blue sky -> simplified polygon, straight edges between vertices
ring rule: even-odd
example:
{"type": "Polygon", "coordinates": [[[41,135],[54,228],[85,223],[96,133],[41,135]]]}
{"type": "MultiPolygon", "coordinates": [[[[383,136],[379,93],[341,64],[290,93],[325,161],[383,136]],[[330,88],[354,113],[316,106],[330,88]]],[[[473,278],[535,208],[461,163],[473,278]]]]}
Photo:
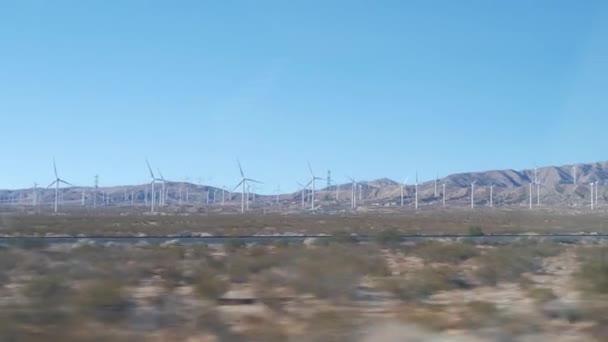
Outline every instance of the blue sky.
{"type": "Polygon", "coordinates": [[[330,168],[336,180],[345,181],[346,175],[360,179],[414,177],[416,170],[425,179],[457,172],[607,160],[605,138],[608,121],[608,3],[604,1],[310,1],[0,1],[0,113],[3,143],[0,176],[0,188],[31,186],[32,182],[51,183],[53,155],[57,160],[61,176],[75,184],[90,185],[97,173],[103,185],[146,182],[145,157],[168,178],[230,186],[239,182],[236,161],[239,157],[248,176],[267,182],[262,190],[273,191],[279,183],[287,191],[308,177],[307,160],[321,176],[330,168]]]}

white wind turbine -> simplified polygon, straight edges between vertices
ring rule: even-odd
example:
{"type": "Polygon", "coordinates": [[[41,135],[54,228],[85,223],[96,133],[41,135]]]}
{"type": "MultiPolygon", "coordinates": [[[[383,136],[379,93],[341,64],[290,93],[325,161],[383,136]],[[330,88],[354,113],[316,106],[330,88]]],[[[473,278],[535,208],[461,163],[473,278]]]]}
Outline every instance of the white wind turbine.
{"type": "Polygon", "coordinates": [[[493,192],[494,184],[490,185],[490,202],[489,206],[492,207],[493,207],[493,192]]]}
{"type": "Polygon", "coordinates": [[[356,192],[357,186],[357,182],[352,178],[348,177],[346,177],[350,179],[352,183],[351,194],[351,209],[355,209],[357,205],[356,192]]]}
{"type": "Polygon", "coordinates": [[[594,210],[594,188],[595,184],[596,183],[592,182],[590,184],[590,194],[591,206],[591,210],[594,210]]]}
{"type": "MultiPolygon", "coordinates": [[[[264,184],[261,182],[253,179],[247,178],[246,178],[239,160],[237,160],[241,177],[241,181],[236,185],[232,191],[236,190],[240,185],[242,187],[241,202],[241,213],[245,213],[245,204],[246,188],[249,184],[247,183],[255,183],[264,184]]],[[[247,192],[247,196],[248,198],[248,194],[247,192]]]]}
{"type": "Polygon", "coordinates": [[[159,172],[160,179],[162,183],[162,186],[160,200],[160,206],[163,207],[165,206],[166,202],[167,192],[166,181],[160,170],[160,169],[157,168],[158,174],[159,172]]]}
{"type": "Polygon", "coordinates": [[[33,207],[35,207],[37,206],[38,188],[38,184],[35,182],[33,186],[33,202],[32,200],[33,207]]]}
{"type": "Polygon", "coordinates": [[[55,159],[53,159],[53,163],[55,179],[47,188],[47,189],[53,186],[54,184],[55,188],[54,213],[55,212],[56,214],[58,210],[59,192],[59,188],[60,184],[64,184],[69,186],[73,186],[72,184],[60,178],[57,171],[55,159]]]}
{"type": "Polygon", "coordinates": [[[474,180],[471,184],[471,208],[474,209],[474,191],[475,185],[477,181],[478,180],[474,180]]]}
{"type": "Polygon", "coordinates": [[[312,185],[312,191],[311,196],[312,194],[311,203],[311,210],[315,211],[315,186],[316,180],[323,180],[325,179],[315,176],[310,164],[309,162],[308,165],[309,171],[311,175],[311,179],[307,185],[312,185]]]}
{"type": "Polygon", "coordinates": [[[529,208],[532,209],[532,188],[533,184],[534,183],[530,182],[529,187],[529,208]]]}
{"type": "Polygon", "coordinates": [[[415,209],[418,209],[418,174],[416,171],[416,175],[415,190],[415,209]]]}
{"type": "Polygon", "coordinates": [[[301,206],[303,210],[305,207],[305,195],[306,189],[307,187],[299,182],[296,183],[301,187],[301,206]]]}
{"type": "Polygon", "coordinates": [[[446,185],[444,182],[442,185],[442,197],[443,197],[442,201],[442,205],[445,209],[446,201],[446,185]]]}
{"type": "Polygon", "coordinates": [[[405,206],[404,205],[404,199],[405,189],[408,179],[407,177],[402,184],[401,187],[401,207],[405,206]]]}
{"type": "Polygon", "coordinates": [[[163,180],[156,177],[153,172],[148,160],[146,160],[146,163],[150,173],[151,181],[150,183],[151,187],[151,212],[154,213],[155,211],[156,195],[155,188],[155,184],[158,182],[163,182],[163,180]]]}

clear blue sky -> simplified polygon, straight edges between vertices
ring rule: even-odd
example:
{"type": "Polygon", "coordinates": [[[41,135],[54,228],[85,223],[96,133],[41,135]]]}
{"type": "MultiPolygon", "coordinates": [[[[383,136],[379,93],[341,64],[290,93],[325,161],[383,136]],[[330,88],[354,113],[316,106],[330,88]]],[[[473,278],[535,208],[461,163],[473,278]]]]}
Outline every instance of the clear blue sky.
{"type": "Polygon", "coordinates": [[[268,183],[262,190],[273,191],[278,183],[287,191],[308,177],[307,160],[321,176],[329,169],[342,182],[347,174],[358,179],[414,177],[416,170],[427,179],[456,172],[607,160],[606,137],[608,122],[608,1],[451,1],[139,1],[53,1],[11,0],[0,2],[0,113],[2,133],[0,188],[30,186],[35,181],[46,184],[52,181],[52,157],[56,157],[61,176],[78,185],[91,185],[97,172],[103,184],[147,182],[146,157],[170,179],[202,178],[205,183],[230,186],[238,183],[237,157],[241,159],[246,175],[268,183]]]}

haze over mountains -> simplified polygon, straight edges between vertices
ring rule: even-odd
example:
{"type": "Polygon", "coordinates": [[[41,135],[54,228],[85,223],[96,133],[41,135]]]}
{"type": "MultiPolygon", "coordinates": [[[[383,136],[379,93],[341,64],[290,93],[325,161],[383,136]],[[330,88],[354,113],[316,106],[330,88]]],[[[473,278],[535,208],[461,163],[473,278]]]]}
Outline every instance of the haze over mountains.
{"type": "MultiPolygon", "coordinates": [[[[495,170],[454,174],[436,180],[423,182],[418,185],[418,194],[419,206],[442,206],[442,184],[446,189],[446,206],[466,206],[470,204],[471,183],[475,180],[475,203],[481,206],[489,204],[490,186],[494,185],[493,202],[495,206],[529,206],[529,196],[530,184],[535,182],[535,169],[519,170],[495,170]]],[[[541,206],[589,206],[591,196],[590,183],[598,181],[598,204],[606,203],[607,198],[605,189],[608,184],[608,161],[569,165],[541,167],[537,168],[538,191],[536,183],[533,187],[533,203],[537,204],[537,190],[540,195],[541,206]],[[573,178],[573,167],[576,171],[576,185],[573,178]]],[[[84,192],[85,205],[112,206],[143,205],[149,201],[149,184],[107,187],[71,187],[61,190],[63,204],[81,205],[84,192]]],[[[235,204],[240,203],[240,192],[230,193],[228,189],[182,182],[174,182],[167,180],[167,205],[206,205],[235,204]]],[[[401,182],[385,178],[367,181],[361,180],[357,182],[356,195],[360,205],[391,206],[400,206],[401,182]]],[[[352,193],[353,183],[347,183],[337,186],[321,187],[318,181],[316,197],[321,205],[337,205],[336,196],[348,207],[352,193]]],[[[0,205],[29,205],[33,203],[34,189],[0,190],[0,205]]],[[[254,195],[252,190],[251,198],[253,206],[270,205],[276,201],[277,195],[254,195]]],[[[298,192],[279,194],[280,203],[297,205],[301,202],[302,190],[298,192]]],[[[410,207],[414,200],[415,180],[410,178],[405,187],[404,203],[410,207]]],[[[37,189],[39,203],[48,204],[54,200],[54,189],[37,189]]],[[[307,199],[310,193],[309,189],[304,192],[307,199]]]]}

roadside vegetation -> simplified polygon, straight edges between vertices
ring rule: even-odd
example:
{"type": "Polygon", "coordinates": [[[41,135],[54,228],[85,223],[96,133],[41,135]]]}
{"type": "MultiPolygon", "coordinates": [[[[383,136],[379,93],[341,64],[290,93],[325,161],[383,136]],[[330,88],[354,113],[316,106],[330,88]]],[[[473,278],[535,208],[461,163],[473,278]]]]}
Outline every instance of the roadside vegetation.
{"type": "MultiPolygon", "coordinates": [[[[399,242],[399,230],[390,229],[380,232],[370,243],[357,243],[355,236],[343,231],[332,239],[300,244],[281,243],[264,245],[229,244],[223,247],[164,245],[92,245],[88,243],[0,248],[0,341],[30,341],[47,340],[70,341],[183,341],[193,336],[228,341],[364,341],[369,327],[378,325],[378,309],[393,322],[431,333],[459,330],[477,335],[481,331],[508,337],[543,333],[545,321],[559,320],[568,324],[583,321],[592,322],[594,329],[588,336],[600,334],[608,306],[597,305],[606,301],[596,300],[594,305],[576,305],[561,298],[559,293],[534,281],[534,277],[546,275],[546,261],[579,247],[525,241],[503,246],[480,246],[467,242],[429,242],[412,245],[399,242]],[[476,291],[502,291],[502,285],[517,289],[529,301],[534,314],[522,316],[487,298],[477,298],[476,291]],[[449,298],[460,300],[465,295],[468,301],[450,305],[449,298]]],[[[607,293],[605,249],[589,246],[578,251],[580,287],[587,295],[597,299],[607,293]]]]}

